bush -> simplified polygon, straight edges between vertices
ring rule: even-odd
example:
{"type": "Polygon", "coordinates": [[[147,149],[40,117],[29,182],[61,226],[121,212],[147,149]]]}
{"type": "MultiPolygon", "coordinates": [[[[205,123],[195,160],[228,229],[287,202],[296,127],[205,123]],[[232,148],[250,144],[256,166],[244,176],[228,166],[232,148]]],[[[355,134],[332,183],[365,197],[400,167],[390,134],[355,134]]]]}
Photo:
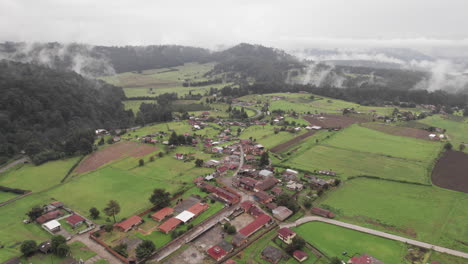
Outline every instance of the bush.
{"type": "Polygon", "coordinates": [[[67,244],[63,243],[64,244],[60,244],[57,248],[56,251],[56,255],[63,258],[64,257],[66,257],[70,252],[70,248],[67,244]]]}
{"type": "Polygon", "coordinates": [[[113,225],[112,224],[108,224],[104,226],[104,230],[109,233],[110,231],[111,233],[113,229],[113,225]]]}
{"type": "Polygon", "coordinates": [[[31,240],[27,240],[23,242],[21,246],[21,251],[24,256],[30,256],[36,252],[37,248],[37,244],[35,241],[31,240]]]}
{"type": "Polygon", "coordinates": [[[447,142],[444,146],[444,147],[446,150],[450,150],[454,147],[453,146],[450,142],[447,142]]]}
{"type": "Polygon", "coordinates": [[[136,251],[136,255],[138,259],[142,259],[149,256],[154,252],[156,248],[153,242],[149,240],[144,240],[142,243],[137,246],[136,251]]]}
{"type": "Polygon", "coordinates": [[[236,233],[237,231],[235,227],[236,226],[231,225],[227,228],[226,232],[231,235],[236,233]]]}
{"type": "Polygon", "coordinates": [[[114,247],[113,246],[113,250],[120,254],[121,255],[125,257],[128,257],[127,248],[127,244],[123,243],[118,245],[114,247]]]}
{"type": "Polygon", "coordinates": [[[139,161],[139,166],[144,166],[144,161],[145,160],[141,159],[139,161]]]}

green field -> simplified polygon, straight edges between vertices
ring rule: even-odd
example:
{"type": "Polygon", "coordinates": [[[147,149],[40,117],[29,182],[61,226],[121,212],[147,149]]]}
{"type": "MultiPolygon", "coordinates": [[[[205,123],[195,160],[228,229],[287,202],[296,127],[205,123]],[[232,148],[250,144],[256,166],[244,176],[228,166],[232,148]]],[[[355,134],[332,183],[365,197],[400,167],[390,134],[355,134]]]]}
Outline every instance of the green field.
{"type": "Polygon", "coordinates": [[[128,137],[133,139],[161,131],[168,133],[168,135],[162,140],[168,140],[170,135],[171,131],[175,131],[178,134],[182,134],[187,133],[192,134],[196,133],[198,135],[203,135],[214,138],[220,133],[220,126],[212,123],[207,127],[203,129],[194,131],[187,121],[180,121],[178,122],[171,122],[161,123],[150,125],[129,131],[123,137],[128,137]]]}
{"type": "Polygon", "coordinates": [[[303,130],[297,133],[292,133],[283,131],[276,134],[274,132],[274,128],[280,128],[277,126],[272,126],[268,124],[264,126],[251,126],[243,130],[241,134],[241,138],[245,138],[247,139],[251,137],[259,143],[263,145],[267,148],[271,148],[277,145],[288,141],[306,132],[307,131],[303,130]]]}
{"type": "Polygon", "coordinates": [[[3,202],[4,202],[18,196],[18,194],[15,194],[10,192],[6,192],[0,191],[0,203],[3,202]]]}
{"type": "Polygon", "coordinates": [[[437,252],[432,252],[432,254],[430,258],[431,263],[436,261],[443,264],[445,263],[454,264],[466,264],[468,261],[467,259],[450,255],[437,252]]]}
{"type": "Polygon", "coordinates": [[[18,165],[5,172],[0,175],[0,185],[15,188],[30,190],[34,192],[41,191],[60,183],[69,170],[80,158],[76,157],[63,160],[48,162],[39,166],[36,166],[32,164],[24,164],[18,165]]]}
{"type": "Polygon", "coordinates": [[[466,243],[468,239],[468,212],[466,208],[468,197],[463,193],[443,189],[436,187],[367,179],[355,179],[346,182],[344,186],[332,192],[322,201],[321,205],[330,206],[337,214],[338,220],[355,223],[364,226],[408,237],[461,251],[468,251],[466,243]]]}
{"type": "Polygon", "coordinates": [[[126,110],[132,110],[135,115],[139,112],[140,105],[143,103],[153,103],[156,101],[152,100],[129,100],[123,102],[126,110]]]}
{"type": "Polygon", "coordinates": [[[347,252],[349,256],[356,255],[361,255],[366,253],[386,263],[404,263],[404,257],[407,249],[406,245],[402,243],[344,228],[320,222],[309,222],[292,229],[309,243],[313,245],[329,257],[338,257],[343,260],[348,261],[350,257],[343,257],[341,252],[347,252]]]}
{"type": "Polygon", "coordinates": [[[345,178],[360,175],[374,176],[389,179],[430,184],[429,171],[441,148],[441,143],[411,138],[395,136],[359,126],[354,125],[339,132],[329,134],[329,139],[325,138],[323,132],[306,140],[298,145],[299,149],[280,163],[294,168],[310,171],[325,169],[336,171],[338,176],[345,178]],[[319,138],[319,144],[314,143],[319,138]]]}
{"type": "MultiPolygon", "coordinates": [[[[456,118],[458,121],[442,117],[441,115],[434,115],[418,121],[425,124],[436,127],[446,129],[450,140],[454,147],[454,149],[458,149],[459,145],[462,143],[468,144],[468,124],[468,118],[456,118]]],[[[468,153],[468,145],[467,146],[464,151],[468,153]]]]}

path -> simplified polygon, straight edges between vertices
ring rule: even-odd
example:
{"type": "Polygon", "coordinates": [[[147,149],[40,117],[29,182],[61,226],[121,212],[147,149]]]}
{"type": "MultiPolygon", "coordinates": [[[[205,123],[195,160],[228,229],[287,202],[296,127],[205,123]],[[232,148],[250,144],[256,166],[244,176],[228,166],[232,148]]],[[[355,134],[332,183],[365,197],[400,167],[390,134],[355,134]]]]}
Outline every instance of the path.
{"type": "Polygon", "coordinates": [[[315,221],[327,223],[369,234],[393,240],[398,241],[420,247],[434,250],[435,251],[448,254],[455,256],[466,258],[468,259],[468,253],[463,252],[450,249],[427,243],[406,238],[371,229],[339,221],[321,217],[315,216],[306,216],[295,221],[291,223],[284,223],[279,226],[282,227],[295,227],[302,224],[315,221]]]}
{"type": "Polygon", "coordinates": [[[259,117],[262,113],[259,109],[254,108],[246,106],[239,104],[234,104],[235,106],[244,107],[246,109],[248,109],[256,112],[257,113],[253,116],[247,118],[249,119],[255,119],[259,117]]]}
{"type": "MultiPolygon", "coordinates": [[[[91,231],[80,235],[75,236],[68,242],[71,243],[77,241],[81,242],[84,244],[93,251],[96,252],[99,257],[106,260],[111,264],[121,264],[123,263],[110,253],[103,247],[99,245],[91,239],[88,237],[91,231]]],[[[88,264],[88,262],[85,263],[88,264]]]]}
{"type": "Polygon", "coordinates": [[[18,164],[23,163],[27,161],[28,162],[30,162],[30,159],[28,157],[25,157],[21,158],[10,163],[6,165],[1,168],[0,169],[0,173],[1,173],[17,165],[18,164]]]}

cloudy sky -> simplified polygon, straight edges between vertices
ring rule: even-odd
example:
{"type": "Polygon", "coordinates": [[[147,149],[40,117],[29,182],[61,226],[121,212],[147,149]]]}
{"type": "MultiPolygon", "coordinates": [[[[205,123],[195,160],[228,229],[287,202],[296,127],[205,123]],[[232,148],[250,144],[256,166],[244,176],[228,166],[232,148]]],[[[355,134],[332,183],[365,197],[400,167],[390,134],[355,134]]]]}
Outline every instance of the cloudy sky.
{"type": "Polygon", "coordinates": [[[322,47],[383,46],[412,47],[445,46],[456,47],[468,47],[468,0],[306,0],[302,1],[246,0],[234,0],[230,1],[216,0],[183,1],[177,0],[166,1],[150,0],[0,0],[0,41],[76,42],[105,45],[170,44],[181,44],[215,48],[221,45],[231,45],[241,42],[255,43],[285,48],[312,46],[322,47]]]}

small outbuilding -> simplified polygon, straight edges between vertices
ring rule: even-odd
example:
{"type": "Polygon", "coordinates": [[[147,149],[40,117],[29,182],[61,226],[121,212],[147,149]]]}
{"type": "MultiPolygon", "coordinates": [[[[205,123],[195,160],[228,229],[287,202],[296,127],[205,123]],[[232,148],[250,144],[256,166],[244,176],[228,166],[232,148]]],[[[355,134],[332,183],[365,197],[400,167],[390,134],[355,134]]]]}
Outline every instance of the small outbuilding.
{"type": "Polygon", "coordinates": [[[85,219],[79,215],[75,214],[72,215],[66,218],[67,223],[73,227],[71,228],[75,228],[85,222],[85,219]]]}
{"type": "Polygon", "coordinates": [[[44,224],[43,223],[43,227],[47,230],[53,233],[57,232],[61,230],[61,224],[56,220],[52,220],[48,222],[44,224]]]}
{"type": "Polygon", "coordinates": [[[282,250],[272,246],[267,246],[261,253],[262,258],[271,263],[275,264],[281,261],[283,254],[282,250]]]}
{"type": "Polygon", "coordinates": [[[299,250],[297,250],[293,252],[293,256],[297,261],[302,262],[306,260],[309,256],[308,254],[303,251],[299,250]]]}
{"type": "Polygon", "coordinates": [[[174,209],[170,207],[166,207],[158,211],[151,215],[151,218],[156,221],[160,222],[166,218],[167,217],[172,215],[174,211],[174,209]]]}

